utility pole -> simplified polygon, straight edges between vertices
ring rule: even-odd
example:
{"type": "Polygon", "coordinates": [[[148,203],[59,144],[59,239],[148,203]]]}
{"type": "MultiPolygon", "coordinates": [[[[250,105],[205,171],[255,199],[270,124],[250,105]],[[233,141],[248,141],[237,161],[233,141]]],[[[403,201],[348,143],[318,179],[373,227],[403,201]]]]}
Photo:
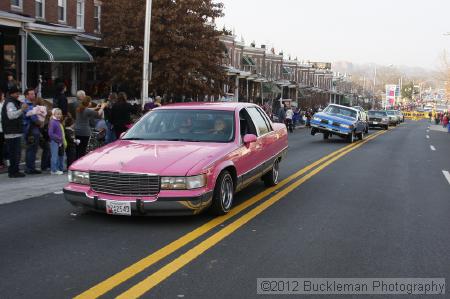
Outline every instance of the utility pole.
{"type": "Polygon", "coordinates": [[[149,57],[150,47],[151,25],[152,1],[153,0],[146,0],[145,28],[144,39],[143,67],[142,90],[142,108],[143,108],[148,99],[148,91],[150,75],[150,66],[149,57]]]}

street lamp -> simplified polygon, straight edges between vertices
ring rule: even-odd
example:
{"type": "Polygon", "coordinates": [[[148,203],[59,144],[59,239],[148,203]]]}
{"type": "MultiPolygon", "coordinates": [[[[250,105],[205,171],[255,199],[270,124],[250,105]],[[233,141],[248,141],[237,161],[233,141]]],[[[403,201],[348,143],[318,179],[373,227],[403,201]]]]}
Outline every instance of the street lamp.
{"type": "Polygon", "coordinates": [[[145,28],[144,39],[143,67],[142,88],[142,108],[143,108],[148,99],[148,90],[150,75],[150,67],[149,56],[150,46],[151,24],[152,0],[146,0],[145,28]]]}

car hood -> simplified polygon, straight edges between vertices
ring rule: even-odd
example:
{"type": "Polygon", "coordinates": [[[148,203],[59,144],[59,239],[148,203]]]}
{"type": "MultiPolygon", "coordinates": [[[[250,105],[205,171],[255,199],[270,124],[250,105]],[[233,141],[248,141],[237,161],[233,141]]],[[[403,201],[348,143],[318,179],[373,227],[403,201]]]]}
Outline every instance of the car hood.
{"type": "Polygon", "coordinates": [[[319,117],[319,118],[328,120],[340,122],[340,123],[350,125],[354,124],[356,121],[355,119],[350,117],[339,114],[332,114],[321,112],[314,114],[314,117],[319,117]]]}
{"type": "Polygon", "coordinates": [[[122,172],[127,173],[145,173],[161,175],[183,176],[188,174],[189,170],[200,163],[207,165],[226,154],[234,148],[234,144],[214,143],[200,143],[152,141],[138,141],[120,140],[92,152],[74,163],[70,168],[71,170],[92,171],[122,172]]]}

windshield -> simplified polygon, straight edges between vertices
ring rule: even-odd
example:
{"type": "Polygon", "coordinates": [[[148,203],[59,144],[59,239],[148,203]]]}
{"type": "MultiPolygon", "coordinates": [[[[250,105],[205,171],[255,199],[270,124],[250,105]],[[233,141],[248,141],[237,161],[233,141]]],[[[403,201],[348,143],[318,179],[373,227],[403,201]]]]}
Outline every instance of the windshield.
{"type": "Polygon", "coordinates": [[[369,116],[381,117],[385,117],[387,115],[386,112],[382,111],[369,111],[369,116]]]}
{"type": "Polygon", "coordinates": [[[234,140],[235,124],[233,111],[203,110],[156,110],[151,112],[130,129],[123,138],[125,140],[161,140],[176,141],[199,142],[230,142],[234,140]]]}
{"type": "Polygon", "coordinates": [[[357,112],[351,109],[345,108],[346,107],[332,106],[328,106],[324,111],[325,113],[334,114],[338,114],[354,118],[358,117],[357,116],[357,112]]]}

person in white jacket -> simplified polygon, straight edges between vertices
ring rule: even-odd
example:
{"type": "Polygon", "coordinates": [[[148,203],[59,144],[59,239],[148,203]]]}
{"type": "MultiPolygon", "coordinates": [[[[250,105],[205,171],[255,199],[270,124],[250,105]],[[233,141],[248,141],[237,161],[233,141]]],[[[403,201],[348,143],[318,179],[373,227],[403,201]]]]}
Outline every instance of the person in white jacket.
{"type": "Polygon", "coordinates": [[[288,107],[286,111],[286,117],[285,121],[288,131],[292,133],[293,131],[293,119],[294,113],[291,107],[288,107]]]}

